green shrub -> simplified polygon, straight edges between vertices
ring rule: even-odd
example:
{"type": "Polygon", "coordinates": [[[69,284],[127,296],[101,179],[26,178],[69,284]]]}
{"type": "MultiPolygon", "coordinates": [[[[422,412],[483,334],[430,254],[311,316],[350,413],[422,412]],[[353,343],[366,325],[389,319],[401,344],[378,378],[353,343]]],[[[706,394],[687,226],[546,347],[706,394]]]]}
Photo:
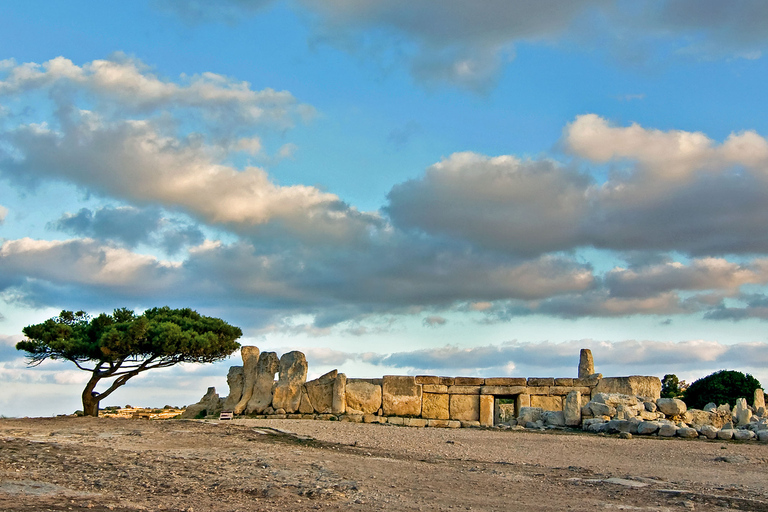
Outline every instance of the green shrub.
{"type": "Polygon", "coordinates": [[[750,375],[730,370],[721,370],[693,382],[684,393],[683,399],[689,408],[701,409],[708,403],[712,402],[718,405],[727,404],[734,406],[737,398],[745,398],[751,406],[753,402],[755,390],[761,388],[759,381],[750,375]]]}

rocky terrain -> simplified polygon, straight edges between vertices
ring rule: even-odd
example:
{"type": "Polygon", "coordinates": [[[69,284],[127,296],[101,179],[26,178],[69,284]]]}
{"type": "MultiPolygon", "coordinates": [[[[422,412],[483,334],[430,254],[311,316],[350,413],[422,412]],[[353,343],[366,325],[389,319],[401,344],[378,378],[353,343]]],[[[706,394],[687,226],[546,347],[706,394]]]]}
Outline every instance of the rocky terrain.
{"type": "Polygon", "coordinates": [[[554,431],[416,428],[392,425],[302,420],[160,421],[99,418],[0,419],[0,509],[9,511],[116,510],[223,511],[284,510],[662,510],[768,510],[768,445],[750,442],[652,437],[621,439],[616,436],[554,431]]]}

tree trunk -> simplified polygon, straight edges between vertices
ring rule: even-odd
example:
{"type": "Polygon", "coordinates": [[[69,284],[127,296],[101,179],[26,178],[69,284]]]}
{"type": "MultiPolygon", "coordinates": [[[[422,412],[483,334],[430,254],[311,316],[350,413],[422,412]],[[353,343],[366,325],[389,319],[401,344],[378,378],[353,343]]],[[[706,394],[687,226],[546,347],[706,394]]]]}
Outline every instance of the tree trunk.
{"type": "Polygon", "coordinates": [[[93,391],[100,378],[95,371],[87,384],[82,394],[83,413],[87,416],[98,417],[99,404],[101,396],[93,391]]]}

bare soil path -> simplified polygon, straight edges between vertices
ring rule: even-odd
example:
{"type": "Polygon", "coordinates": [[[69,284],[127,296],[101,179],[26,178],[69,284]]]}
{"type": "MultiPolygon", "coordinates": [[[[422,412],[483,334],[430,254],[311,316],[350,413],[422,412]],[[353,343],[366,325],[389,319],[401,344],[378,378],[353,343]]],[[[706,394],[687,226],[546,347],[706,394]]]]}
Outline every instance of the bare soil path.
{"type": "Polygon", "coordinates": [[[469,429],[424,429],[386,425],[294,420],[244,420],[213,422],[174,420],[156,421],[98,418],[0,419],[0,510],[15,511],[111,510],[234,511],[342,510],[347,511],[486,510],[490,511],[523,510],[752,510],[768,512],[768,444],[649,438],[622,439],[575,433],[547,433],[469,429]]]}

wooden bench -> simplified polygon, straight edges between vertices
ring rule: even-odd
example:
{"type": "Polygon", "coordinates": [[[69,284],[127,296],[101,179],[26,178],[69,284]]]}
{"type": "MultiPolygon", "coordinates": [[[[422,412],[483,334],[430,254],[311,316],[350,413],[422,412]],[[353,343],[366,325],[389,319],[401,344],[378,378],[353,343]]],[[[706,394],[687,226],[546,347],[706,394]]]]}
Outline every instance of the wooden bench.
{"type": "Polygon", "coordinates": [[[219,420],[232,420],[234,417],[234,412],[232,411],[222,411],[219,416],[219,420]]]}

